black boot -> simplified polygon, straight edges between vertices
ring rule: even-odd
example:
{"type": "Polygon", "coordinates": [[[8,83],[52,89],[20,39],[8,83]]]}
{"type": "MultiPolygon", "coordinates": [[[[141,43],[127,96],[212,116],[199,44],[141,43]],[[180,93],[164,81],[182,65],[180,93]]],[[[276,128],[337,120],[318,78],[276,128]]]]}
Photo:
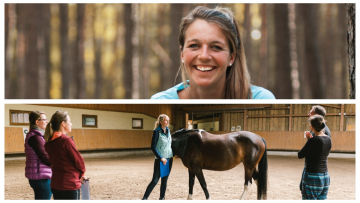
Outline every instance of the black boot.
{"type": "Polygon", "coordinates": [[[147,200],[147,198],[143,197],[142,200],[147,200]]]}
{"type": "Polygon", "coordinates": [[[159,200],[165,200],[165,197],[161,198],[160,196],[159,200]]]}

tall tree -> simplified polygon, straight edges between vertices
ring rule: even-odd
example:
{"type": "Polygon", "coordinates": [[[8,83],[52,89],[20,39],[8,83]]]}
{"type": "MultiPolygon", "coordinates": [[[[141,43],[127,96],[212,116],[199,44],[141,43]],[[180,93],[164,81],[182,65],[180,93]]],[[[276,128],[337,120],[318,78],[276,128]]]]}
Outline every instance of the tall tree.
{"type": "MultiPolygon", "coordinates": [[[[98,32],[103,33],[102,31],[98,31],[94,30],[94,43],[95,59],[94,63],[95,73],[95,93],[94,98],[96,99],[100,99],[102,95],[103,87],[103,73],[101,65],[102,53],[103,36],[98,32]]],[[[93,22],[99,21],[103,20],[101,16],[102,11],[103,7],[100,5],[96,5],[95,12],[96,15],[94,16],[95,20],[93,22]],[[97,19],[100,18],[101,20],[97,19]]],[[[95,29],[95,26],[93,26],[93,29],[95,29]]]]}
{"type": "Polygon", "coordinates": [[[123,82],[125,90],[125,98],[127,99],[131,99],[132,95],[132,80],[133,76],[132,69],[132,60],[133,54],[132,37],[133,33],[134,25],[133,21],[131,17],[132,13],[132,5],[130,4],[125,4],[124,9],[124,14],[125,34],[125,53],[123,65],[123,82]]]}
{"type": "Polygon", "coordinates": [[[61,50],[61,66],[62,86],[62,98],[64,99],[68,99],[70,98],[71,72],[70,66],[69,61],[70,63],[69,56],[70,58],[69,51],[69,47],[68,26],[69,22],[68,17],[68,4],[63,4],[63,3],[59,5],[60,9],[59,13],[60,21],[61,50]]]}
{"type": "Polygon", "coordinates": [[[134,99],[139,99],[140,97],[140,75],[139,64],[140,60],[139,47],[140,33],[139,14],[139,10],[140,4],[132,4],[132,10],[131,17],[134,23],[134,30],[131,41],[132,41],[133,52],[132,57],[132,78],[132,94],[131,98],[134,99]]]}
{"type": "Polygon", "coordinates": [[[350,95],[349,95],[351,99],[355,99],[356,97],[356,91],[355,86],[356,88],[355,71],[356,64],[355,61],[355,12],[356,8],[355,4],[347,4],[348,27],[347,31],[348,35],[347,34],[348,44],[349,64],[349,71],[350,91],[350,95]]]}
{"type": "Polygon", "coordinates": [[[170,47],[170,57],[172,61],[172,65],[170,70],[165,69],[164,71],[168,78],[164,81],[167,87],[168,88],[172,86],[173,86],[174,82],[177,84],[178,83],[182,81],[181,78],[181,74],[177,77],[175,82],[175,77],[178,71],[180,64],[180,47],[178,42],[178,38],[181,20],[183,16],[183,9],[184,5],[182,4],[171,4],[170,9],[170,20],[171,30],[169,44],[170,44],[169,49],[170,47]]]}
{"type": "Polygon", "coordinates": [[[39,4],[19,4],[19,8],[18,13],[23,12],[22,20],[24,21],[24,33],[26,33],[24,37],[25,41],[25,58],[24,65],[23,69],[25,74],[24,76],[24,83],[19,88],[26,92],[22,92],[24,96],[19,98],[34,99],[39,98],[38,90],[39,86],[38,85],[39,75],[38,68],[39,64],[38,49],[37,45],[38,41],[37,39],[38,35],[38,28],[39,26],[37,20],[33,20],[38,18],[38,16],[41,12],[39,4]]]}
{"type": "MultiPolygon", "coordinates": [[[[165,5],[163,4],[159,4],[158,7],[158,12],[157,19],[158,17],[157,23],[158,21],[157,38],[159,43],[162,48],[164,49],[166,45],[165,40],[165,32],[164,34],[165,28],[165,21],[166,17],[163,16],[167,15],[165,13],[165,5]]],[[[158,68],[160,76],[160,89],[161,91],[166,89],[167,88],[171,87],[170,86],[169,80],[167,75],[165,72],[165,68],[169,68],[162,63],[159,63],[159,67],[158,68]]]]}
{"type": "Polygon", "coordinates": [[[17,86],[13,84],[15,80],[16,77],[13,77],[15,70],[16,66],[14,62],[15,54],[15,46],[16,40],[14,36],[15,36],[16,30],[16,5],[14,4],[5,4],[5,98],[7,99],[11,99],[15,98],[15,92],[16,94],[15,88],[17,86]]]}
{"type": "Polygon", "coordinates": [[[276,52],[276,81],[274,95],[275,93],[276,98],[281,99],[287,99],[292,98],[292,88],[290,60],[290,49],[289,45],[290,39],[290,33],[288,23],[288,4],[277,4],[274,6],[275,22],[275,30],[276,52]]]}
{"type": "Polygon", "coordinates": [[[340,61],[341,66],[340,69],[340,80],[338,80],[341,81],[337,90],[335,91],[339,93],[338,98],[342,99],[349,98],[349,92],[350,92],[348,88],[350,86],[348,81],[344,79],[348,77],[348,68],[347,51],[347,34],[348,33],[343,30],[347,30],[346,7],[348,7],[344,4],[337,4],[337,8],[338,12],[337,16],[335,17],[337,20],[337,24],[340,28],[336,29],[337,40],[337,44],[335,48],[337,51],[338,49],[340,54],[335,55],[338,61],[340,61]]]}
{"type": "Polygon", "coordinates": [[[143,20],[143,24],[142,24],[144,36],[143,34],[143,44],[144,48],[142,49],[143,51],[142,55],[143,54],[142,58],[143,64],[141,65],[142,71],[141,70],[142,78],[141,82],[142,86],[142,92],[141,90],[142,95],[141,98],[146,99],[150,98],[149,93],[149,80],[150,75],[149,58],[148,60],[149,54],[149,48],[147,48],[149,45],[150,39],[149,41],[150,35],[149,37],[148,30],[149,20],[147,16],[149,16],[148,7],[148,5],[147,4],[143,4],[143,12],[145,17],[143,20]]]}
{"type": "Polygon", "coordinates": [[[246,59],[247,65],[249,69],[250,75],[252,74],[252,50],[253,52],[252,45],[252,39],[251,35],[252,27],[251,21],[252,17],[250,10],[250,4],[246,3],[248,4],[245,4],[244,19],[245,19],[244,22],[245,34],[244,39],[245,39],[243,43],[244,43],[244,47],[246,56],[246,59]]]}
{"type": "Polygon", "coordinates": [[[299,6],[301,10],[301,15],[304,19],[304,23],[306,26],[304,30],[304,34],[305,40],[304,38],[305,54],[305,65],[307,73],[306,75],[307,81],[310,85],[311,95],[311,99],[321,99],[325,98],[325,76],[321,68],[321,54],[319,49],[318,28],[318,15],[317,17],[318,9],[318,5],[314,4],[300,4],[299,6]]]}
{"type": "Polygon", "coordinates": [[[50,98],[50,83],[51,85],[50,76],[50,21],[50,4],[39,4],[40,10],[38,18],[39,26],[38,34],[38,38],[39,62],[39,78],[38,82],[39,86],[39,99],[46,99],[50,98]]]}
{"type": "Polygon", "coordinates": [[[258,75],[258,79],[256,84],[263,87],[267,87],[268,65],[268,49],[267,44],[268,46],[268,40],[267,27],[268,25],[267,20],[268,18],[267,13],[268,5],[266,4],[261,4],[260,9],[261,9],[260,14],[261,12],[261,34],[259,54],[260,60],[260,66],[258,75]]]}
{"type": "Polygon", "coordinates": [[[73,73],[74,77],[73,83],[75,86],[74,90],[75,98],[81,99],[85,99],[86,97],[86,82],[85,77],[84,60],[84,56],[85,26],[85,12],[86,4],[77,4],[77,21],[76,19],[77,25],[76,47],[76,49],[73,59],[75,64],[73,69],[73,73]]]}
{"type": "Polygon", "coordinates": [[[338,86],[341,81],[335,81],[334,75],[335,57],[336,53],[339,53],[339,50],[335,50],[335,46],[334,46],[337,40],[335,38],[334,34],[336,31],[335,27],[337,26],[336,21],[333,20],[332,17],[331,13],[334,6],[337,6],[334,4],[327,4],[326,7],[325,16],[325,20],[324,20],[326,25],[325,30],[326,28],[326,33],[324,37],[324,39],[320,39],[322,44],[321,49],[322,47],[323,59],[323,68],[326,68],[325,74],[327,82],[328,81],[332,81],[334,82],[327,83],[326,86],[326,94],[328,98],[336,98],[337,93],[338,94],[335,90],[335,85],[338,86]]]}

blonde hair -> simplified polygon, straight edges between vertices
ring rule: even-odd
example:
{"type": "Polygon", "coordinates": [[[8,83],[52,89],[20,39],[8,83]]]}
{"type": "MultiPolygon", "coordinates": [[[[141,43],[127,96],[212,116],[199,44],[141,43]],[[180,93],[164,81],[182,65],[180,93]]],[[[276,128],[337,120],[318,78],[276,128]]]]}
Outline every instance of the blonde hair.
{"type": "Polygon", "coordinates": [[[61,123],[64,121],[67,122],[67,118],[68,114],[67,112],[56,111],[52,116],[51,119],[47,125],[45,131],[44,138],[47,142],[51,140],[53,136],[53,133],[60,130],[61,123]]]}
{"type": "Polygon", "coordinates": [[[161,121],[162,123],[165,117],[166,117],[170,118],[165,114],[161,114],[161,116],[160,114],[156,122],[155,121],[154,131],[160,124],[161,121]]]}
{"type": "MultiPolygon", "coordinates": [[[[228,40],[230,48],[230,54],[235,54],[235,59],[232,66],[227,67],[226,75],[225,90],[225,99],[245,99],[252,98],[250,79],[250,77],[246,63],[246,59],[244,50],[243,45],[236,20],[232,11],[228,8],[217,7],[214,9],[210,9],[206,7],[202,6],[198,6],[182,19],[180,26],[179,42],[182,48],[181,51],[183,51],[185,40],[185,36],[187,28],[197,19],[205,20],[208,22],[216,23],[224,32],[228,40]]],[[[186,82],[186,71],[185,67],[182,62],[178,70],[182,72],[182,78],[184,87],[185,89],[188,85],[186,82]]]]}

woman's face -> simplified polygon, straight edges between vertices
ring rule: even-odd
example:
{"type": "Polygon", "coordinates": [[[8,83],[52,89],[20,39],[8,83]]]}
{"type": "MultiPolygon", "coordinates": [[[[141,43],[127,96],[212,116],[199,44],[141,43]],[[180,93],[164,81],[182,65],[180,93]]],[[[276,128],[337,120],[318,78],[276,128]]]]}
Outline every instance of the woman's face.
{"type": "Polygon", "coordinates": [[[40,118],[37,120],[36,121],[36,126],[42,129],[45,129],[47,124],[48,124],[48,122],[45,114],[40,114],[40,118]]]}
{"type": "Polygon", "coordinates": [[[225,86],[226,74],[226,70],[228,66],[234,62],[234,54],[230,54],[230,48],[226,37],[222,29],[217,24],[208,22],[197,18],[188,28],[185,34],[184,47],[182,47],[181,58],[184,63],[187,72],[190,78],[194,85],[205,87],[204,86],[223,84],[225,86]]]}
{"type": "Polygon", "coordinates": [[[161,126],[164,127],[168,127],[169,125],[169,117],[165,116],[163,120],[164,121],[160,121],[161,126]]]}
{"type": "Polygon", "coordinates": [[[67,114],[67,121],[66,122],[64,121],[63,120],[62,125],[64,129],[65,133],[67,133],[71,132],[71,130],[72,124],[69,116],[67,114]]]}

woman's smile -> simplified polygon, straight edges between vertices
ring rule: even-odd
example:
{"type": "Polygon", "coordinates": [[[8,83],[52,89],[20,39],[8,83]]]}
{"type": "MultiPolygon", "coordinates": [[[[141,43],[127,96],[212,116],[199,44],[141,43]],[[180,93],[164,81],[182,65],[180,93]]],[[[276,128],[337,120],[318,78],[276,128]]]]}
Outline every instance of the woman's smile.
{"type": "Polygon", "coordinates": [[[216,67],[210,66],[194,66],[196,69],[202,72],[206,72],[211,71],[216,67]]]}

